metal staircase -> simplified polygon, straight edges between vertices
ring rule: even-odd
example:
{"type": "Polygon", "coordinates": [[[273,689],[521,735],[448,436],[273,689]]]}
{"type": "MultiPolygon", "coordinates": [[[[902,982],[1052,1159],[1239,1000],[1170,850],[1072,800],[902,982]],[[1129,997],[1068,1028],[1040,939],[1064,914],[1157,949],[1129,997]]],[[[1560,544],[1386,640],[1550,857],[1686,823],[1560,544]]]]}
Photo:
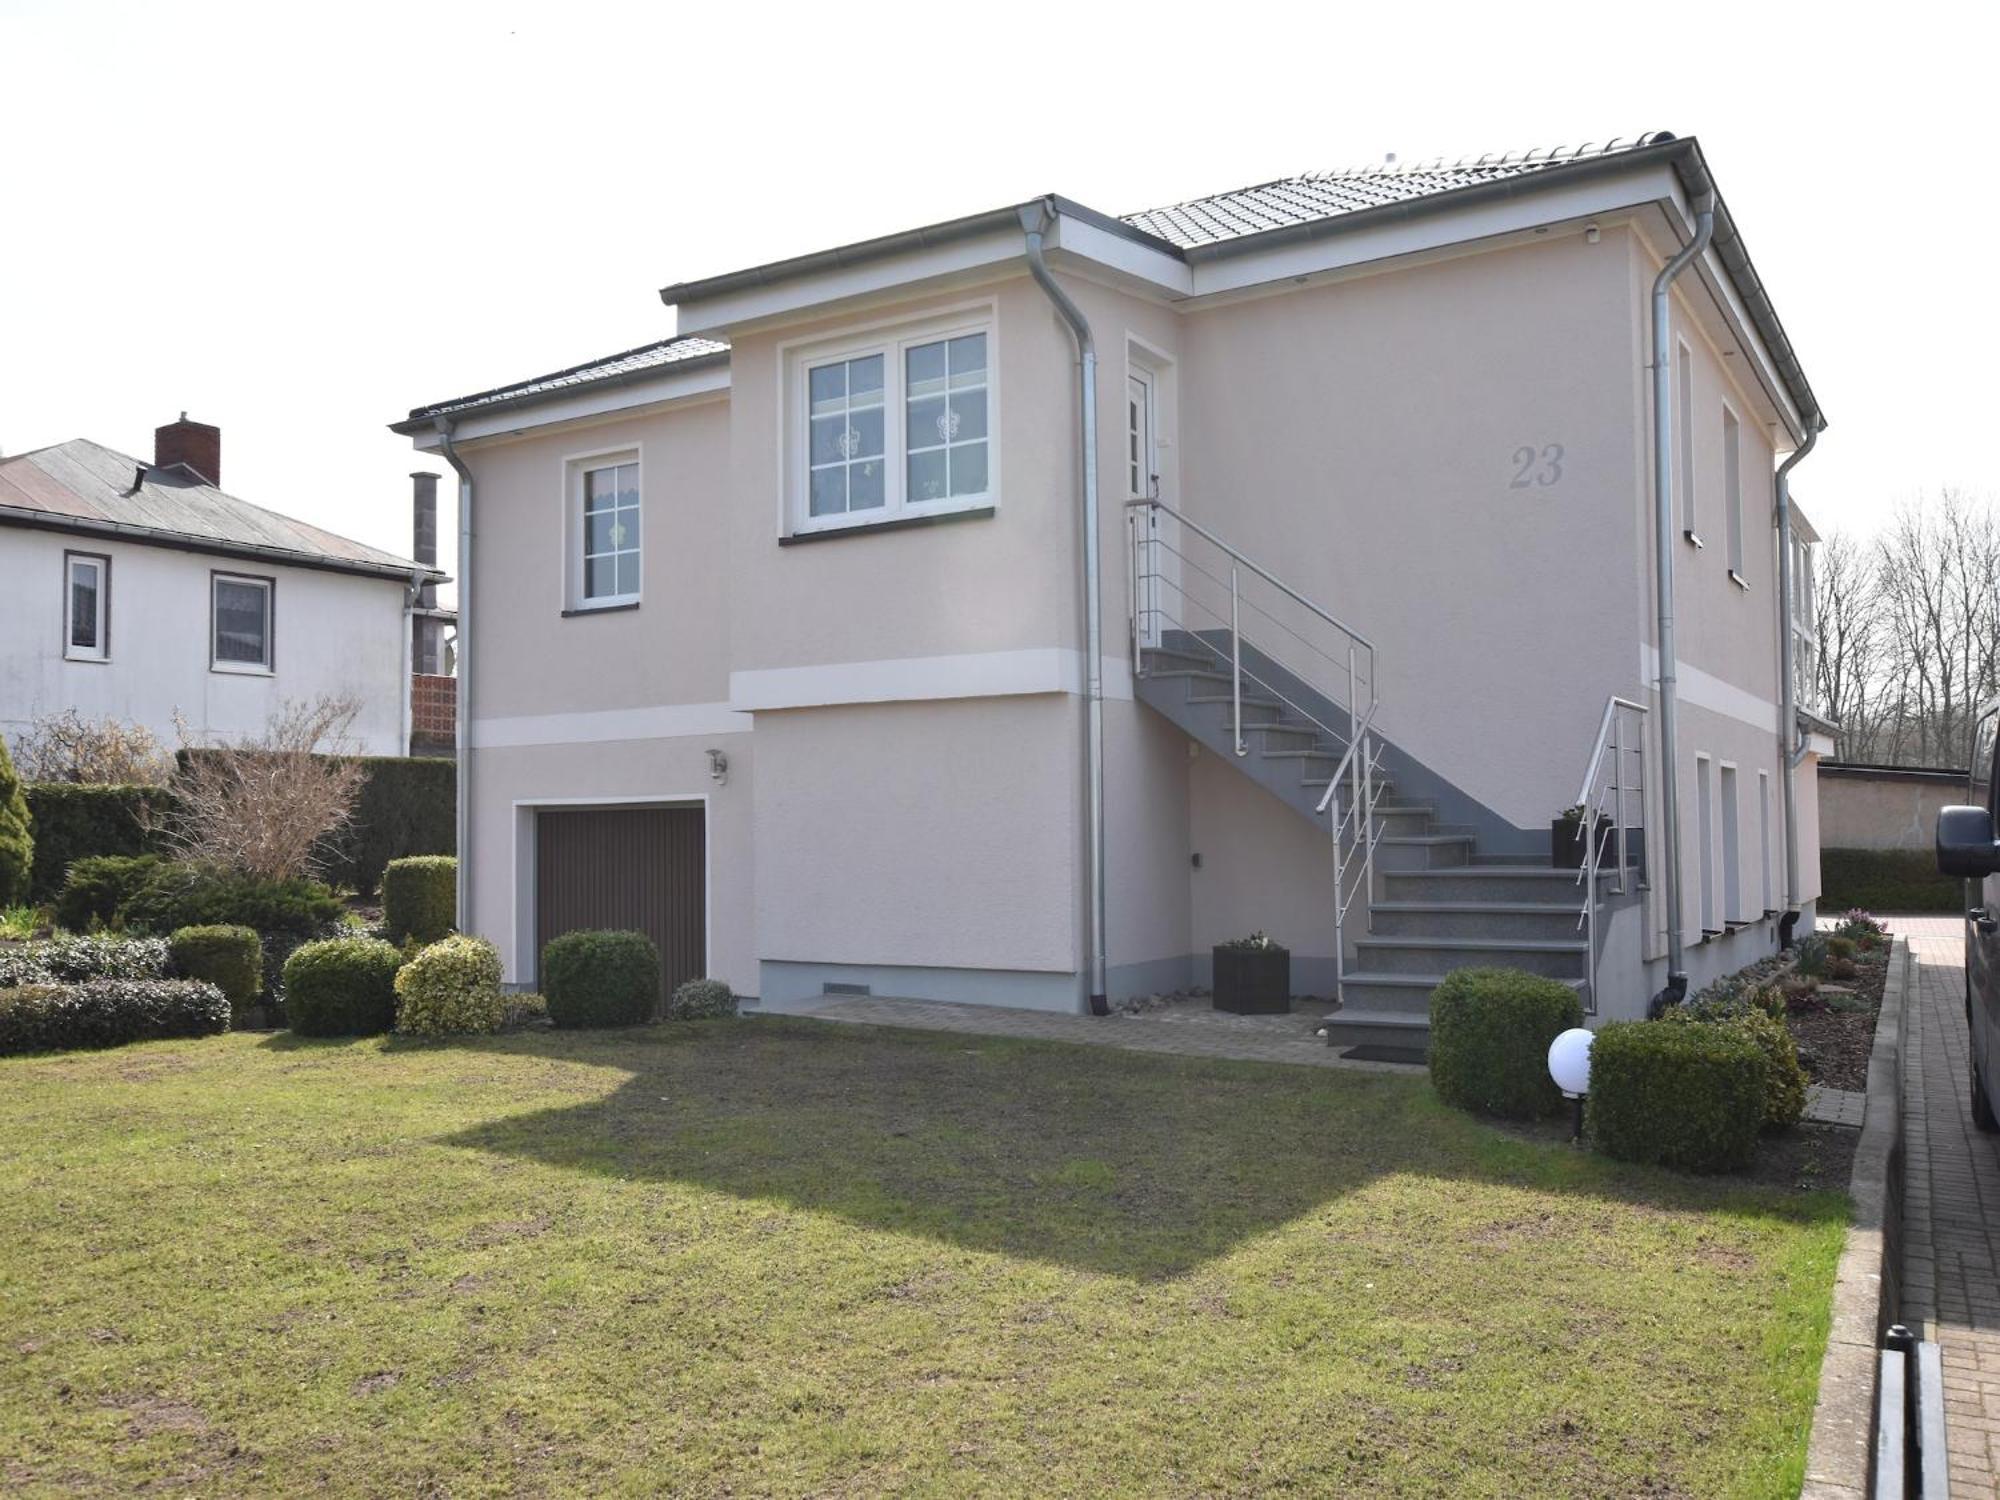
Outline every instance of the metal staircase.
{"type": "Polygon", "coordinates": [[[1403,791],[1400,782],[1437,780],[1375,729],[1377,654],[1369,641],[1198,524],[1154,499],[1129,504],[1130,639],[1137,697],[1315,825],[1330,844],[1338,1008],[1326,1018],[1329,1044],[1420,1053],[1427,1047],[1429,992],[1452,969],[1482,965],[1515,967],[1563,979],[1587,991],[1596,941],[1594,892],[1614,873],[1593,856],[1583,873],[1519,854],[1483,854],[1473,825],[1445,821],[1436,798],[1403,791]]]}

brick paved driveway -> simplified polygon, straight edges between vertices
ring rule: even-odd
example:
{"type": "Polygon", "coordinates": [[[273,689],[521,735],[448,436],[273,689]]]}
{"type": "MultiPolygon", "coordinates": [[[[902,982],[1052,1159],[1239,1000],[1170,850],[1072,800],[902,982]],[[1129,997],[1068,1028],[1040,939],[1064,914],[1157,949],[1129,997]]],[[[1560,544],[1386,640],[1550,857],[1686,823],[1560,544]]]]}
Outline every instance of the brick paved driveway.
{"type": "Polygon", "coordinates": [[[1918,966],[1903,1047],[1906,1131],[1903,1320],[1940,1343],[1944,1367],[1952,1495],[1958,1497],[2000,1494],[2000,1299],[2000,1137],[1976,1132],[1970,1119],[1961,918],[1888,918],[1893,931],[1908,938],[1918,966]]]}

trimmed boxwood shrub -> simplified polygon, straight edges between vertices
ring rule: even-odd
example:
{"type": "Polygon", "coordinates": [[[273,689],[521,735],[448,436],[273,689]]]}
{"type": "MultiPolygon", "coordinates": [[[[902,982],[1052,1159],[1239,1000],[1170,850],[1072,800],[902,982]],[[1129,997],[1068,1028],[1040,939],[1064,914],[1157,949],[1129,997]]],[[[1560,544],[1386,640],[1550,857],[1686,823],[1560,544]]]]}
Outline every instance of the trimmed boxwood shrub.
{"type": "Polygon", "coordinates": [[[322,849],[326,879],[366,895],[378,890],[388,863],[406,856],[455,854],[456,768],[454,760],[437,757],[364,757],[365,779],[348,823],[322,849]]]}
{"type": "Polygon", "coordinates": [[[64,885],[69,868],[79,860],[96,856],[159,854],[158,833],[175,807],[174,794],[165,787],[142,785],[108,785],[38,782],[26,786],[26,797],[34,828],[35,844],[30,900],[51,901],[64,885]]]}
{"type": "Polygon", "coordinates": [[[74,932],[85,932],[122,921],[134,896],[165,868],[165,863],[158,855],[93,855],[76,859],[70,866],[53,905],[56,926],[74,932]]]}
{"type": "Polygon", "coordinates": [[[241,1011],[256,1003],[263,986],[263,963],[262,942],[254,929],[239,925],[207,925],[180,928],[172,934],[167,944],[173,968],[184,977],[206,980],[221,989],[235,1011],[241,1011]]]}
{"type": "Polygon", "coordinates": [[[1817,908],[1824,913],[1859,907],[1871,911],[1917,914],[1958,914],[1963,908],[1963,881],[1938,874],[1934,852],[1928,847],[1916,850],[1824,848],[1820,852],[1821,893],[1817,908]]]}
{"type": "Polygon", "coordinates": [[[1808,1080],[1797,1054],[1796,1045],[1786,1024],[1747,999],[1727,1008],[1713,1001],[1705,1006],[1678,1007],[1668,1011],[1664,1019],[1672,1023],[1711,1025],[1729,1028],[1755,1045],[1764,1059],[1764,1101],[1763,1128],[1768,1131],[1784,1130],[1796,1124],[1803,1117],[1808,1080]]]}
{"type": "Polygon", "coordinates": [[[22,781],[15,769],[4,739],[0,737],[0,907],[12,906],[26,900],[29,894],[34,860],[34,843],[30,811],[24,794],[22,781]]]}
{"type": "Polygon", "coordinates": [[[1615,1158],[1703,1172],[1729,1171],[1748,1163],[1765,1118],[1765,1061],[1757,1043],[1734,1025],[1655,1022],[1613,1022],[1598,1029],[1591,1053],[1591,1088],[1586,1107],[1586,1131],[1596,1148],[1615,1158]]]}
{"type": "Polygon", "coordinates": [[[728,984],[717,979],[703,978],[685,981],[674,990],[667,1006],[667,1018],[675,1020],[693,1020],[736,1015],[736,1000],[728,984]]]}
{"type": "Polygon", "coordinates": [[[452,932],[456,913],[457,860],[448,854],[399,858],[388,862],[381,881],[386,936],[399,944],[412,937],[424,945],[437,941],[452,932]]]}
{"type": "Polygon", "coordinates": [[[103,979],[162,979],[168,977],[170,959],[167,942],[158,938],[109,934],[83,936],[62,934],[31,946],[41,966],[59,983],[103,979]]]}
{"type": "Polygon", "coordinates": [[[396,977],[403,957],[391,943],[369,938],[332,938],[304,943],[289,955],[283,970],[286,1020],[295,1033],[310,1036],[364,1035],[390,1031],[396,1020],[396,977]]]}
{"type": "Polygon", "coordinates": [[[466,935],[453,935],[426,947],[405,964],[394,980],[398,1004],[396,1029],[405,1034],[432,1037],[499,1031],[507,1016],[506,999],[501,992],[502,964],[496,948],[489,941],[466,935]]]}
{"type": "Polygon", "coordinates": [[[1582,1023],[1578,993],[1560,980],[1505,968],[1469,968],[1452,972],[1433,990],[1430,1006],[1429,1069],[1434,1086],[1442,1099],[1459,1107],[1511,1118],[1533,1118],[1560,1112],[1565,1102],[1548,1074],[1547,1051],[1555,1036],[1582,1023]]]}
{"type": "Polygon", "coordinates": [[[230,1013],[227,1000],[215,986],[199,980],[102,979],[71,985],[29,986],[0,991],[0,1054],[76,1048],[105,1048],[135,1041],[220,1034],[228,1029],[230,1013]]]}
{"type": "Polygon", "coordinates": [[[543,987],[551,1020],[558,1027],[610,1027],[642,1024],[652,1019],[659,999],[660,958],[651,939],[636,931],[579,930],[556,937],[545,946],[542,956],[543,987]]]}

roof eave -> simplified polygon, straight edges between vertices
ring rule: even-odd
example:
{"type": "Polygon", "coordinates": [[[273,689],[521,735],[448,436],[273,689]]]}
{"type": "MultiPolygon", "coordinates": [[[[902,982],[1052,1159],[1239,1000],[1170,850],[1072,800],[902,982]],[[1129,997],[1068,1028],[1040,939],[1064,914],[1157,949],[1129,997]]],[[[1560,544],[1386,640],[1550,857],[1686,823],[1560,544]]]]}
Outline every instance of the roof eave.
{"type": "Polygon", "coordinates": [[[725,349],[636,370],[617,372],[586,381],[484,401],[467,397],[413,410],[407,419],[389,424],[389,430],[405,437],[432,432],[440,418],[451,421],[461,417],[479,416],[519,409],[596,391],[640,384],[729,363],[730,351],[725,349]]]}
{"type": "Polygon", "coordinates": [[[413,579],[439,584],[451,581],[441,570],[412,562],[406,565],[340,558],[251,543],[236,542],[100,519],[0,505],[0,525],[59,532],[319,571],[330,571],[408,583],[413,579]]]}

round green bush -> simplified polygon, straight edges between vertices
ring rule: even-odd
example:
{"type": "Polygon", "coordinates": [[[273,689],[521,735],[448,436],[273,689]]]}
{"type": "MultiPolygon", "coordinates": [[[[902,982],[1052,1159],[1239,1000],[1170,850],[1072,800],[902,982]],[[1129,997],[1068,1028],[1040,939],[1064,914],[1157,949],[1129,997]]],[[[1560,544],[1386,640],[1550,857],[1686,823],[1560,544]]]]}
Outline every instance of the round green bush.
{"type": "Polygon", "coordinates": [[[449,855],[428,855],[393,859],[385,867],[381,882],[386,935],[390,941],[400,943],[412,938],[423,944],[435,942],[451,932],[455,924],[457,860],[449,855]]]}
{"type": "Polygon", "coordinates": [[[398,1003],[395,1029],[404,1034],[433,1037],[466,1034],[484,1034],[499,1030],[507,1019],[507,1001],[501,990],[502,964],[495,946],[484,939],[461,934],[447,937],[424,948],[405,964],[394,980],[398,1003]]]}
{"type": "Polygon", "coordinates": [[[396,1020],[396,977],[403,958],[394,946],[377,938],[331,938],[305,943],[293,950],[283,967],[285,1014],[292,1031],[305,1036],[365,1035],[389,1031],[396,1020]]]}
{"type": "Polygon", "coordinates": [[[693,1020],[736,1015],[737,1006],[735,996],[727,983],[710,977],[685,981],[674,990],[667,1006],[667,1018],[675,1020],[693,1020]]]}
{"type": "Polygon", "coordinates": [[[184,977],[209,981],[222,991],[235,1012],[255,1004],[263,987],[263,946],[255,929],[239,925],[204,925],[179,928],[167,940],[172,966],[184,977]]]}
{"type": "Polygon", "coordinates": [[[1449,974],[1432,993],[1430,1008],[1429,1070],[1434,1087],[1445,1101],[1459,1107],[1510,1118],[1532,1118],[1559,1113],[1565,1104],[1548,1073],[1547,1054],[1555,1036],[1582,1023],[1578,992],[1560,980],[1504,968],[1468,968],[1449,974]]]}
{"type": "Polygon", "coordinates": [[[0,737],[0,907],[9,907],[27,900],[33,871],[32,822],[21,779],[16,771],[4,740],[0,737]]]}
{"type": "Polygon", "coordinates": [[[1591,1086],[1586,1109],[1586,1129],[1594,1147],[1614,1158],[1702,1172],[1730,1171],[1748,1163],[1766,1115],[1765,1061],[1757,1043],[1735,1024],[1679,1024],[1663,1021],[1609,1023],[1597,1031],[1591,1054],[1591,1086]]]}
{"type": "Polygon", "coordinates": [[[1732,1012],[1707,1016],[1680,1006],[1668,1011],[1665,1019],[1672,1023],[1719,1026],[1732,1030],[1757,1046],[1764,1063],[1764,1100],[1763,1129],[1777,1132],[1797,1124],[1804,1112],[1808,1080],[1797,1054],[1796,1044],[1783,1021],[1748,1003],[1732,1012]]]}
{"type": "Polygon", "coordinates": [[[160,872],[165,862],[157,855],[105,855],[84,857],[71,862],[53,906],[56,926],[72,932],[88,932],[121,920],[132,897],[160,872]]]}
{"type": "Polygon", "coordinates": [[[652,940],[639,932],[581,930],[560,935],[545,946],[542,957],[543,990],[547,999],[549,1016],[556,1027],[611,1027],[643,1024],[653,1019],[659,991],[661,961],[652,940]]]}

